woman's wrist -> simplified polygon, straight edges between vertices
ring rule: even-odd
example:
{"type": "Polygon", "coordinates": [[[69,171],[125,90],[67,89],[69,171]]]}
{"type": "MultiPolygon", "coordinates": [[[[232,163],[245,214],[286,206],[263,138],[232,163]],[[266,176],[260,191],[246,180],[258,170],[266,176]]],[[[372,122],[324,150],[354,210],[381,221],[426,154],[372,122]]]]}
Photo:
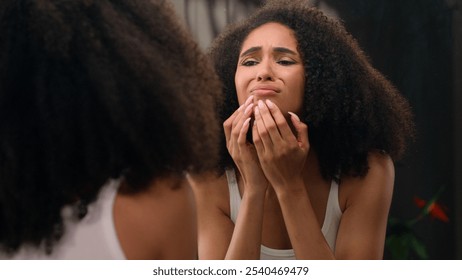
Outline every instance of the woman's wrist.
{"type": "Polygon", "coordinates": [[[289,199],[296,197],[302,196],[306,194],[306,189],[303,178],[293,178],[292,180],[288,181],[285,182],[278,185],[273,185],[273,187],[279,200],[288,198],[289,199]]]}
{"type": "Polygon", "coordinates": [[[257,184],[248,183],[244,183],[244,195],[245,195],[250,198],[254,199],[255,198],[259,199],[260,198],[264,198],[266,193],[267,187],[268,186],[262,186],[264,185],[257,186],[257,184]]]}

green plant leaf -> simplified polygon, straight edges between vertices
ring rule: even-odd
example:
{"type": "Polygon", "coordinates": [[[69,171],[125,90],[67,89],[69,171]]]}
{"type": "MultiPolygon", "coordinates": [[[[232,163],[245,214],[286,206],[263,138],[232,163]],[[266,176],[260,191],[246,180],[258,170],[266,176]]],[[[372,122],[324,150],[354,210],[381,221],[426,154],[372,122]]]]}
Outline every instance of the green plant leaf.
{"type": "Polygon", "coordinates": [[[426,248],[426,246],[414,236],[412,236],[409,240],[411,246],[413,250],[420,259],[428,259],[428,254],[426,248]]]}
{"type": "Polygon", "coordinates": [[[387,249],[390,253],[392,259],[399,260],[409,259],[409,255],[410,249],[409,244],[406,239],[407,239],[409,235],[406,234],[402,235],[392,235],[387,238],[386,241],[385,245],[387,249]]]}

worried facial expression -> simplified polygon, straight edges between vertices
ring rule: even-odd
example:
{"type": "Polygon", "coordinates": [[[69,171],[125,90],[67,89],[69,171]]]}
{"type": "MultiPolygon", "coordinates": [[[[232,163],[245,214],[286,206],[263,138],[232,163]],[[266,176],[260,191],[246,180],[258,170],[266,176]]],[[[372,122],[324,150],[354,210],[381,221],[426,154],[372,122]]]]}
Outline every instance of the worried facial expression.
{"type": "Polygon", "coordinates": [[[291,29],[282,24],[271,22],[263,25],[253,30],[247,37],[243,43],[238,62],[235,78],[235,84],[237,92],[239,104],[243,104],[249,96],[254,96],[254,104],[259,100],[264,100],[269,99],[279,107],[284,115],[289,111],[300,114],[302,110],[305,80],[304,67],[297,46],[297,41],[291,29]]]}

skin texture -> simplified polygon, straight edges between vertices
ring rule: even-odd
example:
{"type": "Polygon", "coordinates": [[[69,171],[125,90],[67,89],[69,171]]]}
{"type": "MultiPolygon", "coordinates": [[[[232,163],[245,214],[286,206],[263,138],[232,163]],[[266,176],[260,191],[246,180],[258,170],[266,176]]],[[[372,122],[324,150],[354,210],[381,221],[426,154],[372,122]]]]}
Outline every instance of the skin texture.
{"type": "MultiPolygon", "coordinates": [[[[329,171],[329,165],[342,167],[342,153],[335,154],[335,146],[330,145],[333,155],[326,154],[324,145],[329,145],[329,141],[348,142],[349,135],[355,135],[357,131],[351,129],[329,138],[322,132],[336,127],[335,120],[330,120],[336,113],[337,107],[348,103],[350,93],[336,96],[330,91],[314,100],[311,92],[317,92],[318,81],[313,81],[317,74],[311,67],[309,46],[315,48],[316,44],[330,44],[336,37],[348,40],[347,49],[352,53],[353,61],[360,52],[339,25],[323,26],[328,20],[298,1],[279,3],[273,2],[245,22],[232,27],[212,44],[211,55],[220,76],[224,82],[226,99],[230,101],[222,111],[231,108],[234,97],[238,105],[224,120],[223,124],[227,155],[232,159],[232,163],[223,163],[226,168],[235,168],[242,202],[235,225],[230,218],[229,193],[226,177],[222,172],[190,177],[198,208],[199,259],[259,259],[261,244],[274,249],[294,249],[296,259],[382,259],[383,253],[387,220],[393,192],[394,172],[393,152],[389,153],[382,151],[378,142],[367,144],[366,152],[356,154],[362,144],[354,140],[351,148],[343,151],[354,160],[335,172],[329,171]],[[334,251],[329,247],[321,231],[326,211],[327,200],[332,179],[339,182],[339,203],[342,213],[334,251]],[[295,30],[285,23],[311,18],[329,37],[302,38],[300,29],[295,30]],[[222,50],[238,50],[238,54],[230,53],[231,59],[220,57],[222,50]],[[326,107],[331,114],[321,114],[319,108],[326,107]],[[311,118],[314,111],[320,114],[311,118]],[[247,136],[251,130],[251,142],[247,136]]],[[[395,98],[394,113],[410,123],[397,129],[393,136],[400,137],[411,133],[412,121],[408,120],[408,107],[402,105],[400,97],[395,98]]],[[[372,77],[378,73],[360,58],[352,66],[367,72],[371,79],[357,78],[361,83],[380,84],[379,80],[372,77]]],[[[380,106],[387,107],[387,103],[358,84],[358,88],[352,90],[353,99],[363,95],[380,106]]],[[[330,84],[324,80],[319,82],[335,89],[349,89],[338,76],[334,75],[330,84]]],[[[326,59],[324,67],[335,69],[344,64],[326,59]]],[[[381,119],[388,127],[395,121],[391,114],[381,119]]],[[[396,96],[393,87],[383,87],[384,95],[396,96]]],[[[346,123],[355,116],[346,115],[340,122],[346,123]]],[[[364,137],[373,132],[364,130],[364,137]]],[[[356,70],[346,71],[354,76],[356,70]]],[[[359,101],[358,107],[365,105],[359,101]]],[[[365,125],[373,127],[372,122],[365,125]]],[[[344,105],[344,114],[348,111],[344,105]]],[[[317,64],[312,67],[323,67],[317,64]]]]}

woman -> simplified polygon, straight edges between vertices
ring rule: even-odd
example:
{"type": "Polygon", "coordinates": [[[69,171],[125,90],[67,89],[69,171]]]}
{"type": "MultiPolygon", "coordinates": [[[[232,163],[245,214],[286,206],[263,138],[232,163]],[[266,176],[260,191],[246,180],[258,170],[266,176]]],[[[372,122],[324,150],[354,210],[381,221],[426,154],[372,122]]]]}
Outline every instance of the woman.
{"type": "Polygon", "coordinates": [[[211,65],[176,17],[167,1],[138,0],[134,1],[114,0],[7,0],[0,3],[0,134],[0,258],[33,259],[197,259],[197,234],[194,198],[184,172],[200,173],[215,166],[218,155],[219,125],[214,111],[220,87],[211,65]]]}
{"type": "Polygon", "coordinates": [[[199,259],[379,259],[383,257],[387,219],[393,192],[394,176],[394,161],[399,159],[413,133],[412,115],[408,103],[382,75],[372,67],[356,43],[340,24],[301,1],[273,1],[260,9],[248,19],[229,28],[212,43],[210,55],[224,86],[226,105],[220,109],[224,124],[225,137],[220,172],[206,177],[193,178],[199,218],[199,259]]]}

